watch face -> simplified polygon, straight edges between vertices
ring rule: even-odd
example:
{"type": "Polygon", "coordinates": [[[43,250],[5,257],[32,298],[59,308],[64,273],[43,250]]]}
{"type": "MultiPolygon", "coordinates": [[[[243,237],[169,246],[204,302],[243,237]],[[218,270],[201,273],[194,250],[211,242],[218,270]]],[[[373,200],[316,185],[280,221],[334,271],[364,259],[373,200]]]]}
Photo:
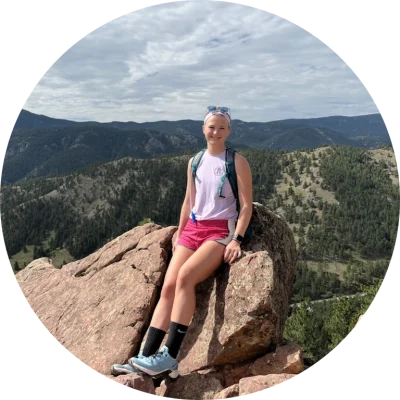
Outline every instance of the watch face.
{"type": "Polygon", "coordinates": [[[238,241],[242,242],[244,238],[242,237],[244,236],[238,235],[234,235],[234,236],[238,241]]]}

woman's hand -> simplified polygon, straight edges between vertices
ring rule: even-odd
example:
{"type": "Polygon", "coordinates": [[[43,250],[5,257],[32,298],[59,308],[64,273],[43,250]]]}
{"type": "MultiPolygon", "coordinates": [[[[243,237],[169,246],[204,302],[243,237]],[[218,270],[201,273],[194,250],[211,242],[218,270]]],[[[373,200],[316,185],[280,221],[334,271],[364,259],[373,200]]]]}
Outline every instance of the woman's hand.
{"type": "Polygon", "coordinates": [[[174,253],[176,249],[177,244],[179,239],[179,237],[178,235],[173,243],[172,252],[174,253]]]}
{"type": "Polygon", "coordinates": [[[241,251],[240,244],[235,240],[231,240],[231,242],[226,246],[224,254],[224,262],[227,263],[231,263],[238,258],[241,257],[241,251]]]}
{"type": "Polygon", "coordinates": [[[175,240],[173,240],[172,247],[172,252],[174,253],[176,249],[176,247],[177,245],[182,232],[178,230],[176,234],[173,236],[175,236],[175,240]]]}

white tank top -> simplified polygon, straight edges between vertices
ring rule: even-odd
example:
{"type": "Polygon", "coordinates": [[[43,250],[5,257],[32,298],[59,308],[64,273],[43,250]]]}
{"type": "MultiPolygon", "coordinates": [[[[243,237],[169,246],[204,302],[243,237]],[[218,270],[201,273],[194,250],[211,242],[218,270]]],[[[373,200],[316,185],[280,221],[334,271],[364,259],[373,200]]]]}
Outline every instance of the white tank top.
{"type": "Polygon", "coordinates": [[[225,160],[225,152],[215,155],[213,155],[205,151],[197,168],[195,181],[196,191],[195,203],[192,210],[195,214],[196,220],[211,220],[216,219],[237,221],[238,213],[236,207],[236,200],[227,177],[222,187],[222,197],[218,197],[218,189],[221,182],[221,177],[226,173],[225,160]]]}

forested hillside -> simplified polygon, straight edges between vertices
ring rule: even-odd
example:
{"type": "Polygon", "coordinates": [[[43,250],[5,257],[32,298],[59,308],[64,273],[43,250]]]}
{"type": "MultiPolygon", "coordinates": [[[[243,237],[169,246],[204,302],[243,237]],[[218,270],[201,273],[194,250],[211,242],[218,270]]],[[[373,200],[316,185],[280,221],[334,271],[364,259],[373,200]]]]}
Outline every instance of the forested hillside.
{"type": "MultiPolygon", "coordinates": [[[[149,218],[160,225],[177,225],[186,186],[186,170],[190,155],[172,158],[140,159],[127,158],[110,163],[92,167],[65,177],[32,179],[20,185],[2,187],[2,209],[3,229],[7,250],[11,256],[21,250],[24,245],[39,245],[45,240],[49,240],[49,251],[62,247],[66,248],[74,258],[84,257],[108,241],[137,225],[144,218],[149,218]],[[44,210],[48,210],[48,214],[44,216],[44,210]]],[[[276,177],[280,170],[277,153],[254,150],[242,152],[248,154],[256,184],[254,188],[255,198],[264,203],[271,194],[276,177]]]]}
{"type": "MultiPolygon", "coordinates": [[[[282,215],[292,228],[296,238],[300,258],[314,264],[319,262],[349,263],[352,259],[390,259],[396,237],[399,206],[398,179],[394,155],[391,149],[366,150],[343,146],[339,147],[324,147],[302,151],[289,152],[246,149],[240,152],[248,159],[252,169],[254,201],[267,204],[276,212],[282,215]]],[[[6,244],[10,257],[17,253],[25,246],[33,245],[40,246],[44,240],[49,240],[49,249],[64,248],[75,258],[83,257],[113,238],[136,225],[146,217],[162,225],[177,224],[186,184],[186,168],[190,154],[177,157],[164,157],[149,159],[126,158],[109,163],[92,166],[69,175],[50,178],[30,179],[21,184],[2,187],[1,195],[3,227],[6,244]]],[[[342,279],[344,274],[329,269],[342,279]]]]}

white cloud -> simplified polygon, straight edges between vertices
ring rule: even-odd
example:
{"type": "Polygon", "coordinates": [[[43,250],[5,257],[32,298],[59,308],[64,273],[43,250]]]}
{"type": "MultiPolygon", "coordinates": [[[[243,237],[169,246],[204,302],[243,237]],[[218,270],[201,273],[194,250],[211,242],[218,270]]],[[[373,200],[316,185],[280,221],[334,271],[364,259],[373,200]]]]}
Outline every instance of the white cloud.
{"type": "Polygon", "coordinates": [[[299,27],[277,16],[247,6],[221,2],[203,1],[170,3],[143,9],[114,20],[88,35],[65,53],[48,71],[32,93],[24,107],[30,111],[58,118],[78,120],[95,120],[103,122],[114,120],[139,122],[160,120],[201,119],[206,106],[211,104],[231,106],[234,118],[250,121],[261,121],[334,115],[357,115],[379,112],[361,82],[340,58],[319,40],[299,27]]]}

